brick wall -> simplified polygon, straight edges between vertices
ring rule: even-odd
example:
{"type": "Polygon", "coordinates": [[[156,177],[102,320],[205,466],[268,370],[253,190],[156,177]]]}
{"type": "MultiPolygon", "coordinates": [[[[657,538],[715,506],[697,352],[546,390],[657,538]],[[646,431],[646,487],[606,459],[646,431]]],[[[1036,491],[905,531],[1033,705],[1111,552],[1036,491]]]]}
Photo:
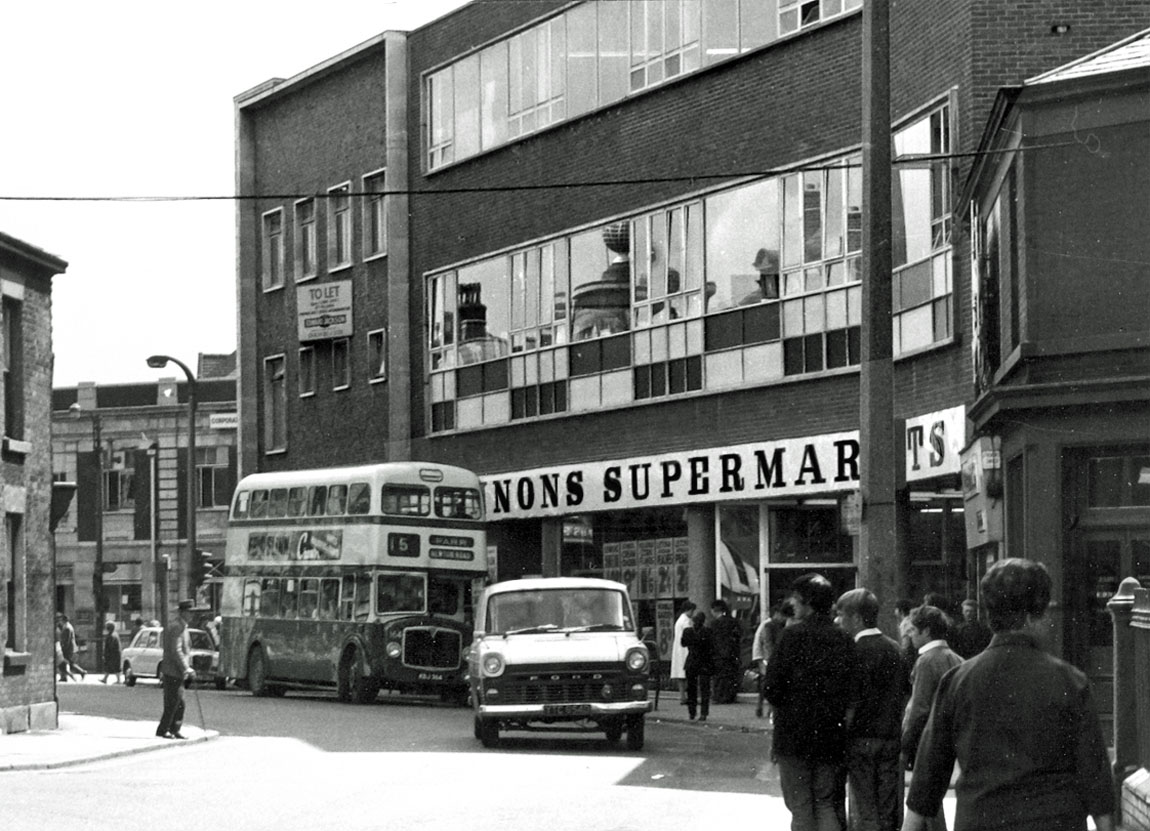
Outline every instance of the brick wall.
{"type": "MultiPolygon", "coordinates": [[[[49,529],[52,481],[50,410],[52,361],[50,276],[38,268],[28,268],[23,276],[24,294],[21,311],[23,327],[24,440],[31,447],[27,455],[4,454],[1,461],[4,512],[21,513],[24,542],[24,622],[22,643],[18,636],[15,650],[30,653],[30,661],[21,668],[5,669],[0,680],[0,731],[13,732],[36,727],[55,727],[54,680],[54,549],[49,529]]],[[[0,534],[1,555],[10,563],[11,554],[6,534],[0,534]]]]}

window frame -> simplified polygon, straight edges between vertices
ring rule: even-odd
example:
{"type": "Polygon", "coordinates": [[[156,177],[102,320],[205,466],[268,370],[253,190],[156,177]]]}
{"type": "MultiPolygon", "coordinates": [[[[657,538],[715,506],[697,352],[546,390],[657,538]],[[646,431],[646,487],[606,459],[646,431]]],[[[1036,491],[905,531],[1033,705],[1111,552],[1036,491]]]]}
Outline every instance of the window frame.
{"type": "Polygon", "coordinates": [[[318,201],[312,196],[293,202],[293,225],[294,229],[293,252],[295,279],[297,283],[305,282],[318,277],[318,246],[317,223],[318,201]],[[310,205],[311,212],[310,219],[305,219],[302,215],[302,207],[310,205]],[[307,248],[310,248],[311,259],[309,264],[307,257],[307,248]]]}
{"type": "Polygon", "coordinates": [[[264,409],[263,414],[264,422],[262,434],[265,455],[284,453],[288,448],[287,389],[287,362],[285,353],[279,353],[263,358],[263,379],[264,409]],[[282,424],[278,431],[274,416],[273,405],[276,411],[282,411],[282,424]],[[278,364],[278,375],[272,368],[278,364]]]}
{"type": "Polygon", "coordinates": [[[285,282],[284,270],[285,264],[283,214],[283,207],[277,207],[261,214],[261,283],[264,293],[284,288],[285,282]],[[278,230],[274,234],[269,229],[269,223],[274,219],[278,224],[278,230]],[[271,263],[275,264],[275,274],[268,270],[271,263]],[[274,240],[274,250],[272,250],[274,240]]]}
{"type": "Polygon", "coordinates": [[[361,180],[363,199],[362,231],[363,235],[363,258],[365,262],[387,256],[388,249],[387,226],[387,212],[388,206],[386,168],[381,168],[364,175],[361,180]],[[371,243],[378,238],[378,245],[374,250],[371,243]],[[379,189],[375,188],[375,182],[379,182],[379,189]]]}
{"type": "Polygon", "coordinates": [[[298,362],[297,381],[298,397],[303,398],[315,397],[316,393],[316,351],[314,346],[301,346],[298,350],[298,362]],[[305,374],[305,364],[308,368],[305,374]],[[305,361],[305,354],[308,359],[305,361]]]}
{"type": "Polygon", "coordinates": [[[388,376],[387,369],[388,352],[387,347],[387,328],[380,328],[368,332],[366,340],[367,356],[367,365],[371,374],[369,378],[369,383],[374,384],[386,381],[388,376]]]}
{"type": "Polygon", "coordinates": [[[350,337],[332,339],[331,344],[331,357],[332,391],[342,391],[350,388],[352,375],[350,337]],[[342,353],[343,359],[342,373],[339,365],[338,356],[342,353]],[[342,383],[339,381],[342,374],[342,383]]]}
{"type": "Polygon", "coordinates": [[[327,189],[327,208],[326,214],[327,236],[327,272],[332,273],[351,267],[354,261],[353,251],[354,237],[354,214],[352,194],[352,182],[349,180],[327,189]],[[343,255],[341,259],[341,248],[343,255]]]}

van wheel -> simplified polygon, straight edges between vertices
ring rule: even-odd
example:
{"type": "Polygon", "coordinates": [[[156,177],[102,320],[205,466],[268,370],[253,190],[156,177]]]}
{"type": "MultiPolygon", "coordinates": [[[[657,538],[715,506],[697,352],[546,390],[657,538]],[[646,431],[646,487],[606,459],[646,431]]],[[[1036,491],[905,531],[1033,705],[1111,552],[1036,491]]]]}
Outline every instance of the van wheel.
{"type": "Polygon", "coordinates": [[[613,745],[617,745],[622,737],[624,730],[622,719],[613,718],[602,723],[608,744],[613,745]]]}
{"type": "Polygon", "coordinates": [[[227,683],[227,676],[220,676],[215,679],[215,685],[216,689],[222,691],[226,689],[227,683]]]}
{"type": "Polygon", "coordinates": [[[485,720],[477,718],[477,731],[481,742],[484,747],[489,749],[498,747],[500,740],[500,732],[498,720],[490,719],[485,720]]]}
{"type": "Polygon", "coordinates": [[[627,717],[626,729],[627,737],[626,743],[628,750],[634,751],[638,751],[642,750],[644,743],[645,721],[644,714],[634,714],[627,717]]]}

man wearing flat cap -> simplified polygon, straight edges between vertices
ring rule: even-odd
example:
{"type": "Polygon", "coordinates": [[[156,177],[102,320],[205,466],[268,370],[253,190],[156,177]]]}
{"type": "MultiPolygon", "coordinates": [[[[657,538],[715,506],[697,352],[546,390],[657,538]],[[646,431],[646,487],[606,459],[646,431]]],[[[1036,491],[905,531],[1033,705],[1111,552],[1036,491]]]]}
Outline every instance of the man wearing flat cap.
{"type": "Polygon", "coordinates": [[[193,604],[189,599],[178,603],[178,615],[164,627],[162,636],[163,656],[160,665],[160,673],[163,692],[163,713],[156,731],[157,737],[177,739],[185,738],[180,732],[185,708],[184,695],[184,684],[195,679],[190,659],[190,646],[187,628],[193,604]]]}

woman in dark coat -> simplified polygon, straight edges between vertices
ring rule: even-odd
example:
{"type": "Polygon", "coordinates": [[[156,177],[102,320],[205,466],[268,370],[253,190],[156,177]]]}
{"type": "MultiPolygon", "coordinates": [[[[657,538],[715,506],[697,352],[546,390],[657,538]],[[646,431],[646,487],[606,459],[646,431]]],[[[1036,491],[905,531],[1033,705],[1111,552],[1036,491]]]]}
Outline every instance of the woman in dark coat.
{"type": "Polygon", "coordinates": [[[115,624],[108,621],[105,625],[105,633],[103,649],[103,667],[104,675],[101,683],[107,684],[109,674],[115,674],[117,683],[121,682],[121,647],[120,640],[115,631],[115,624]]]}
{"type": "Polygon", "coordinates": [[[696,718],[697,706],[700,721],[706,721],[709,711],[711,692],[711,677],[714,672],[714,656],[713,633],[706,626],[706,614],[700,610],[692,616],[692,625],[683,631],[681,644],[688,649],[684,666],[686,678],[688,714],[691,721],[696,718]]]}

